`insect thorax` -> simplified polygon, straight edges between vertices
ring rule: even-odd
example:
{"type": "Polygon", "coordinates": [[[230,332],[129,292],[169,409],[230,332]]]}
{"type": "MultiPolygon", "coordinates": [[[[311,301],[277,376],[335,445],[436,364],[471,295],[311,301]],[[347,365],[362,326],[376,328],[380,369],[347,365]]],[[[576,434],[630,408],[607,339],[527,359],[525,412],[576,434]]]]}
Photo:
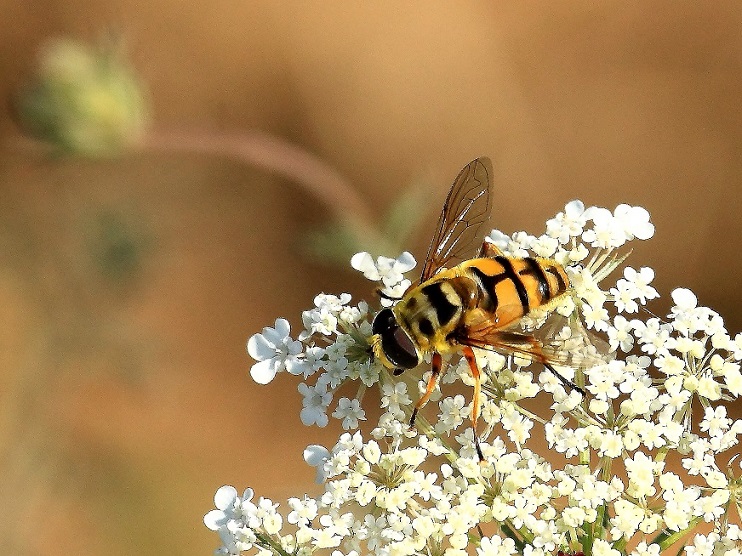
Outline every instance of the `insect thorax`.
{"type": "Polygon", "coordinates": [[[450,339],[462,322],[462,318],[466,310],[476,296],[476,283],[466,277],[460,276],[457,268],[442,271],[432,279],[411,290],[394,308],[399,324],[408,332],[421,353],[437,352],[444,353],[455,348],[450,339]]]}

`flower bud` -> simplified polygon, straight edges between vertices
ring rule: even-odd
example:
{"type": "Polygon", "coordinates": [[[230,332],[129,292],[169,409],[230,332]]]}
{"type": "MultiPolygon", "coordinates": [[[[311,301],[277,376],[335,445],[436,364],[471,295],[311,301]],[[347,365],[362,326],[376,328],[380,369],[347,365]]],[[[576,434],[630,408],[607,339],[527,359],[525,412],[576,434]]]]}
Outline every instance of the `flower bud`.
{"type": "Polygon", "coordinates": [[[36,73],[27,86],[20,91],[16,104],[19,125],[32,137],[47,142],[62,151],[90,156],[115,154],[141,137],[146,127],[148,110],[142,85],[121,54],[115,43],[93,47],[68,39],[57,39],[48,43],[41,52],[36,73]]]}

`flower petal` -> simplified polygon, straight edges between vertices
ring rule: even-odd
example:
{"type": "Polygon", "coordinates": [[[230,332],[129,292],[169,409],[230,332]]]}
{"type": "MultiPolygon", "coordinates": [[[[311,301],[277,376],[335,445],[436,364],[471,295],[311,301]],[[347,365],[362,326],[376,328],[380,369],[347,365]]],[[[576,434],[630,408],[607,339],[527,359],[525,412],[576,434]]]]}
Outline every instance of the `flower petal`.
{"type": "Polygon", "coordinates": [[[366,252],[359,252],[354,255],[351,259],[351,267],[365,274],[371,272],[376,272],[376,267],[374,261],[370,253],[366,252]]]}
{"type": "Polygon", "coordinates": [[[219,488],[215,494],[214,501],[215,506],[220,510],[224,510],[232,505],[238,494],[237,490],[232,485],[226,485],[219,488]]]}
{"type": "Polygon", "coordinates": [[[206,527],[213,531],[218,531],[224,524],[225,526],[227,520],[224,512],[220,510],[215,509],[210,511],[204,516],[203,520],[206,527]]]}
{"type": "Polygon", "coordinates": [[[303,451],[303,457],[306,463],[314,467],[321,465],[330,457],[330,452],[324,446],[318,445],[310,445],[303,451]]]}
{"type": "Polygon", "coordinates": [[[274,357],[276,353],[276,349],[275,345],[271,343],[261,334],[255,334],[250,337],[247,343],[247,352],[253,359],[260,361],[274,357]]]}
{"type": "Polygon", "coordinates": [[[693,292],[686,288],[678,288],[673,290],[671,294],[672,299],[678,308],[685,309],[694,309],[697,305],[697,298],[693,292]]]}
{"type": "Polygon", "coordinates": [[[580,216],[584,213],[585,209],[583,202],[579,200],[572,200],[565,205],[565,213],[568,217],[572,218],[580,216]]]}
{"type": "Polygon", "coordinates": [[[290,324],[287,319],[282,318],[278,318],[275,322],[275,331],[281,338],[285,338],[289,336],[290,330],[290,324]]]}
{"type": "Polygon", "coordinates": [[[274,359],[266,359],[255,364],[251,367],[250,374],[254,381],[260,384],[267,384],[273,380],[277,374],[278,368],[274,359]]]}
{"type": "Polygon", "coordinates": [[[396,260],[396,267],[395,269],[399,272],[404,273],[409,271],[413,269],[416,265],[416,261],[414,257],[410,252],[404,251],[396,260]]]}
{"type": "Polygon", "coordinates": [[[296,376],[310,373],[311,369],[311,365],[305,360],[294,357],[286,360],[285,365],[287,371],[291,374],[296,376]]]}

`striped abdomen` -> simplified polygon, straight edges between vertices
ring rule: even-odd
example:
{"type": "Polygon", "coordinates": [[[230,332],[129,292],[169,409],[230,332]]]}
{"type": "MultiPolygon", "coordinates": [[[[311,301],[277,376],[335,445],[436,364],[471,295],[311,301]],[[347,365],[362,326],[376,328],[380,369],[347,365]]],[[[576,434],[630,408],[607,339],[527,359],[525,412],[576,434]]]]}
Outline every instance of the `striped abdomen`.
{"type": "Polygon", "coordinates": [[[569,280],[562,266],[551,260],[539,258],[515,258],[499,256],[492,258],[482,258],[469,260],[461,265],[469,277],[477,283],[480,296],[476,307],[494,315],[494,320],[499,327],[504,327],[527,314],[533,309],[543,306],[566,292],[569,287],[569,280]]]}

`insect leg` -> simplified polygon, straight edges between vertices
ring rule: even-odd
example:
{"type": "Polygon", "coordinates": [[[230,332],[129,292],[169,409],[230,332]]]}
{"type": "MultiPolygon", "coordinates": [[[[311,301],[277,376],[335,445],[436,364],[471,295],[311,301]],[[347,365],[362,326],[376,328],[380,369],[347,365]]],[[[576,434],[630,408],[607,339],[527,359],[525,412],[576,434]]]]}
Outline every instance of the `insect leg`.
{"type": "Polygon", "coordinates": [[[480,461],[484,461],[484,457],[480,445],[477,433],[477,424],[480,412],[481,380],[480,370],[479,370],[473,350],[468,346],[464,346],[462,349],[463,354],[469,366],[470,370],[475,382],[472,402],[471,419],[476,450],[480,461]]]}
{"type": "Polygon", "coordinates": [[[480,249],[479,257],[484,258],[495,258],[504,254],[495,244],[488,241],[484,241],[480,249]]]}
{"type": "Polygon", "coordinates": [[[428,401],[438,382],[442,365],[442,358],[439,352],[434,352],[432,356],[432,372],[427,384],[425,393],[418,400],[413,410],[410,421],[410,427],[413,427],[418,412],[428,401]]]}
{"type": "Polygon", "coordinates": [[[381,298],[386,299],[392,301],[398,301],[403,298],[402,297],[392,296],[388,294],[385,293],[381,287],[379,287],[375,289],[376,294],[381,298]]]}
{"type": "Polygon", "coordinates": [[[542,364],[564,384],[568,389],[577,391],[584,396],[586,395],[584,390],[573,382],[565,377],[554,368],[542,348],[542,343],[537,339],[530,335],[507,331],[497,332],[498,343],[517,352],[525,353],[529,355],[538,362],[542,364]]]}
{"type": "Polygon", "coordinates": [[[568,379],[561,374],[557,371],[547,362],[543,361],[543,365],[562,382],[563,385],[569,389],[578,391],[581,395],[585,396],[586,394],[584,390],[573,382],[568,379]]]}

